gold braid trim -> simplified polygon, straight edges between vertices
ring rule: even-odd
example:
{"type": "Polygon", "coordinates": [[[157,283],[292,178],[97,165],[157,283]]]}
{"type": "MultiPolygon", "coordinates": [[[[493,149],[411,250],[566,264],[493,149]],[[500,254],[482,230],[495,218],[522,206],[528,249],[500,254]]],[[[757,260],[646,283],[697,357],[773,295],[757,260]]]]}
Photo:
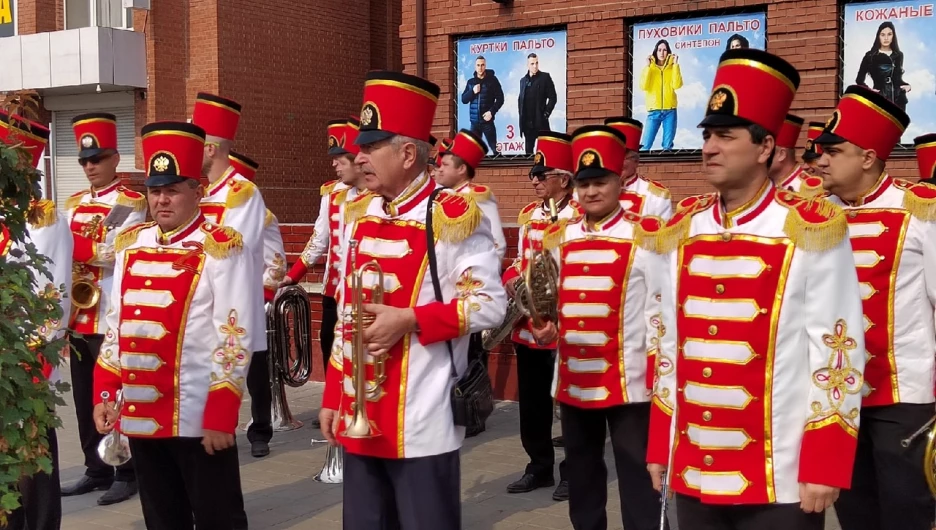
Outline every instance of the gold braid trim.
{"type": "Polygon", "coordinates": [[[123,206],[131,207],[136,212],[144,211],[147,207],[147,203],[145,197],[141,196],[137,198],[132,197],[126,194],[123,190],[117,194],[116,203],[123,206]]]}
{"type": "MultiPolygon", "coordinates": [[[[936,196],[932,197],[922,197],[912,189],[904,189],[903,207],[914,217],[925,222],[931,222],[936,221],[936,196]]],[[[936,195],[936,188],[926,183],[919,183],[914,187],[923,187],[930,188],[922,190],[931,194],[936,195]]]]}
{"type": "Polygon", "coordinates": [[[783,230],[797,248],[812,252],[822,252],[837,247],[848,235],[848,224],[843,211],[836,205],[826,200],[820,198],[804,199],[797,204],[782,203],[789,208],[783,230]],[[803,219],[802,209],[807,209],[812,215],[823,219],[816,221],[803,219]]]}
{"type": "Polygon", "coordinates": [[[232,179],[229,183],[230,188],[226,198],[226,208],[236,208],[241,206],[247,202],[253,195],[256,189],[256,185],[249,181],[234,180],[232,179]]]}
{"type": "Polygon", "coordinates": [[[562,244],[568,223],[568,219],[559,219],[555,224],[550,225],[544,233],[542,242],[544,250],[551,251],[557,248],[562,244]]]}
{"type": "Polygon", "coordinates": [[[676,250],[681,242],[688,237],[693,212],[689,212],[662,226],[659,230],[653,231],[647,231],[644,227],[639,224],[635,227],[634,239],[636,244],[646,250],[659,254],[667,254],[676,250]]]}
{"type": "Polygon", "coordinates": [[[137,241],[139,234],[143,229],[151,227],[155,225],[155,222],[150,222],[146,223],[140,223],[129,227],[118,234],[115,239],[114,248],[115,253],[123,252],[137,241]]]}
{"type": "Polygon", "coordinates": [[[66,200],[65,205],[67,210],[72,210],[78,207],[83,197],[89,190],[84,190],[71,196],[66,200]]]}
{"type": "Polygon", "coordinates": [[[57,219],[57,212],[54,204],[51,200],[44,199],[31,203],[27,218],[28,223],[35,228],[44,228],[54,225],[57,219]]]}
{"type": "Polygon", "coordinates": [[[339,180],[334,180],[324,184],[320,188],[320,192],[321,196],[325,196],[332,193],[337,184],[341,181],[339,180]]]}
{"type": "Polygon", "coordinates": [[[369,192],[365,192],[350,202],[344,204],[344,221],[346,225],[352,224],[365,215],[366,212],[371,202],[376,195],[369,192]]]}
{"type": "Polygon", "coordinates": [[[206,253],[213,258],[220,260],[236,254],[240,253],[243,248],[243,239],[241,234],[231,227],[220,226],[210,231],[205,230],[208,236],[204,242],[204,249],[206,253]],[[218,238],[219,234],[223,236],[220,242],[218,238]]]}
{"type": "Polygon", "coordinates": [[[648,179],[646,179],[649,185],[649,192],[654,195],[666,199],[671,199],[671,194],[669,190],[665,187],[658,183],[648,179]]]}
{"type": "Polygon", "coordinates": [[[267,208],[264,222],[264,226],[265,228],[270,226],[274,220],[275,218],[274,214],[268,209],[267,208]]]}
{"type": "Polygon", "coordinates": [[[468,195],[455,195],[448,193],[438,194],[434,202],[439,206],[433,208],[432,213],[433,230],[437,241],[448,243],[459,243],[469,237],[480,225],[482,218],[482,213],[476,202],[468,195]],[[452,207],[462,207],[463,211],[455,217],[450,217],[445,210],[446,202],[459,201],[452,207]]]}

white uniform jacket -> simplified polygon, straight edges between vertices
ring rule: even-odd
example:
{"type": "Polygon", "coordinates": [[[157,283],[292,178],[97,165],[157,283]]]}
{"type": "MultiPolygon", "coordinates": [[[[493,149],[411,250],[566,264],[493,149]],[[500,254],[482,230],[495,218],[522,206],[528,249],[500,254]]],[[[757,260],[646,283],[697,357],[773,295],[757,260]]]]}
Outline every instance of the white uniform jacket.
{"type": "Polygon", "coordinates": [[[280,228],[277,218],[271,211],[267,210],[263,234],[264,252],[264,269],[263,274],[264,300],[268,302],[273,301],[280,282],[286,277],[286,262],[284,245],[280,228]]]}
{"type": "Polygon", "coordinates": [[[240,234],[233,229],[208,223],[200,213],[195,219],[171,233],[163,233],[153,222],[137,225],[120,234],[117,241],[117,264],[113,294],[114,310],[108,317],[110,328],[105,338],[95,369],[93,399],[99,404],[101,391],[109,391],[112,400],[122,388],[125,401],[119,428],[127,436],[155,438],[180,437],[202,437],[204,428],[234,434],[251,356],[251,331],[266,327],[260,290],[234,288],[258,283],[240,234]]]}
{"type": "Polygon", "coordinates": [[[469,181],[454,189],[458,193],[471,195],[481,210],[484,216],[490,222],[490,229],[493,235],[495,243],[495,247],[499,262],[502,262],[506,254],[507,246],[496,198],[491,190],[486,186],[473,184],[469,181]]]}
{"type": "Polygon", "coordinates": [[[622,205],[625,209],[629,209],[635,213],[642,216],[653,216],[662,218],[664,221],[669,219],[672,215],[673,211],[670,191],[662,184],[639,175],[634,175],[631,179],[626,182],[624,186],[625,190],[639,195],[644,199],[639,208],[632,209],[622,205]]]}

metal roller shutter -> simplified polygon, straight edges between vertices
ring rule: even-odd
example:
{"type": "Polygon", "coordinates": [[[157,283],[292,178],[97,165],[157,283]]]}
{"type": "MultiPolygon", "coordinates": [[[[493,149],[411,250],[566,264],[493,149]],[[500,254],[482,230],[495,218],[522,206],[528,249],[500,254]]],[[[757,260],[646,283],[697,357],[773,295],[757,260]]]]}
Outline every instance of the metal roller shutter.
{"type": "Polygon", "coordinates": [[[108,112],[117,116],[118,142],[118,149],[121,154],[121,160],[118,168],[118,172],[135,172],[135,115],[133,106],[124,108],[88,109],[77,111],[57,111],[53,113],[53,123],[55,139],[55,151],[53,159],[55,199],[57,204],[64,205],[64,201],[73,194],[89,187],[88,182],[81,167],[77,161],[78,150],[71,125],[73,118],[81,114],[92,112],[108,112]]]}

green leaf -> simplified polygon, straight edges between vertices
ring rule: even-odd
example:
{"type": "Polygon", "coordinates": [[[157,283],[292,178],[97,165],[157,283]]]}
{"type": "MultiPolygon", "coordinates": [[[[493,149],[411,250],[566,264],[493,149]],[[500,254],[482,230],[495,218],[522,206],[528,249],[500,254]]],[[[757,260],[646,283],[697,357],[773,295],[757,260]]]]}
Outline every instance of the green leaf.
{"type": "Polygon", "coordinates": [[[18,493],[12,491],[4,494],[0,499],[0,508],[9,511],[15,510],[15,509],[20,507],[20,497],[18,493]]]}

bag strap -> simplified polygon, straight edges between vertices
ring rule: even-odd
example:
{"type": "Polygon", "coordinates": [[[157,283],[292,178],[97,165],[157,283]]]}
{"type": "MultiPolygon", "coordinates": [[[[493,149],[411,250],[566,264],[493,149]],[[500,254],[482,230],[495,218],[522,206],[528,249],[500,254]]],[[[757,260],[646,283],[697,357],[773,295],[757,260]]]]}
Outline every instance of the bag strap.
{"type": "MultiPolygon", "coordinates": [[[[433,206],[436,198],[443,188],[436,188],[431,192],[427,206],[426,223],[427,244],[428,258],[431,278],[434,290],[435,297],[438,302],[444,302],[439,281],[434,237],[433,232],[433,206]]],[[[447,340],[446,344],[450,358],[451,376],[454,380],[458,378],[458,374],[454,362],[453,348],[451,340],[447,340]]]]}

